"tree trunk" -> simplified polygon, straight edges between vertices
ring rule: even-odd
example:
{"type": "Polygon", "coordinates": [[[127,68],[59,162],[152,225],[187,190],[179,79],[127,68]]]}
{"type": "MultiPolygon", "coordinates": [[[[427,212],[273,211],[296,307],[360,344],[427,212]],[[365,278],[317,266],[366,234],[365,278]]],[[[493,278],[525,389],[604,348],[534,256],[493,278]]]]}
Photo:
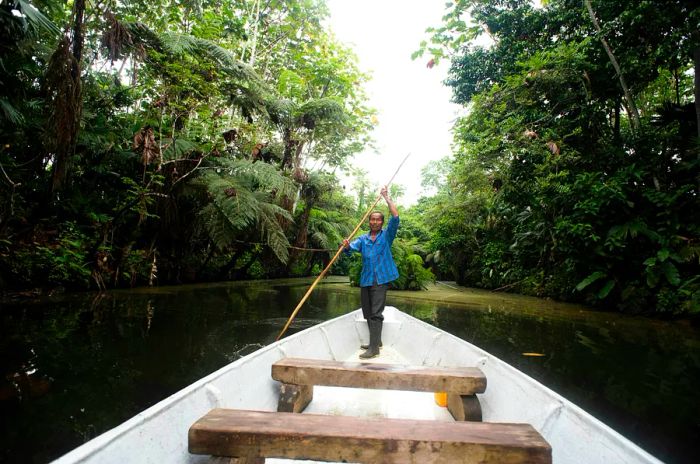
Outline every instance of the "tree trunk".
{"type": "Polygon", "coordinates": [[[614,131],[614,136],[615,140],[619,140],[620,138],[620,104],[619,100],[616,100],[615,105],[615,110],[614,131]]]}
{"type": "Polygon", "coordinates": [[[220,277],[224,279],[228,277],[229,272],[234,268],[238,260],[244,253],[244,248],[240,248],[234,252],[234,254],[227,264],[223,267],[221,269],[219,272],[220,277]]]}
{"type": "Polygon", "coordinates": [[[697,128],[698,138],[700,138],[700,45],[694,49],[693,54],[694,65],[695,69],[694,84],[695,106],[697,128]]]}
{"type": "Polygon", "coordinates": [[[255,7],[254,26],[252,42],[251,49],[251,53],[249,61],[249,64],[252,68],[254,66],[256,58],[256,52],[258,37],[258,28],[260,13],[260,0],[256,0],[255,7]]]}
{"type": "Polygon", "coordinates": [[[66,182],[70,166],[70,158],[76,144],[79,130],[82,110],[82,95],[80,69],[80,63],[84,46],[83,22],[86,4],[86,0],[76,0],[73,6],[72,51],[68,51],[66,44],[59,44],[59,48],[52,58],[65,62],[70,61],[70,76],[61,77],[57,74],[53,74],[48,78],[50,87],[54,89],[55,98],[52,118],[55,144],[55,157],[53,166],[51,190],[53,194],[61,190],[66,182]]]}
{"type": "Polygon", "coordinates": [[[590,0],[584,0],[584,2],[600,40],[617,74],[625,97],[627,110],[630,114],[633,129],[636,131],[640,128],[640,118],[639,113],[633,98],[624,78],[622,71],[609,45],[603,36],[601,28],[592,8],[590,0]]]}
{"type": "Polygon", "coordinates": [[[213,256],[214,252],[216,251],[216,247],[211,239],[209,239],[208,245],[210,249],[208,254],[206,258],[199,268],[199,269],[196,274],[200,274],[203,270],[204,271],[210,260],[213,256]]]}
{"type": "MultiPolygon", "coordinates": [[[[81,60],[83,47],[84,47],[83,23],[86,4],[86,0],[76,0],[73,13],[74,15],[74,21],[72,33],[72,53],[79,66],[81,60]]],[[[74,69],[73,77],[75,78],[79,77],[79,69],[74,69]]]]}
{"type": "Polygon", "coordinates": [[[304,143],[303,141],[293,139],[293,131],[286,127],[283,131],[283,140],[284,146],[283,159],[281,165],[282,170],[293,168],[296,163],[298,166],[298,159],[304,143]]]}
{"type": "Polygon", "coordinates": [[[239,280],[246,277],[247,273],[249,269],[254,263],[258,258],[262,252],[251,252],[249,260],[240,268],[235,271],[233,278],[233,280],[239,280]]]}
{"type": "MultiPolygon", "coordinates": [[[[307,246],[308,228],[311,211],[315,202],[315,197],[304,198],[305,202],[305,207],[299,219],[297,232],[294,246],[298,248],[304,248],[307,246]]],[[[292,247],[289,254],[289,259],[287,265],[287,272],[291,271],[292,267],[296,262],[303,251],[292,247]]]]}
{"type": "Polygon", "coordinates": [[[321,253],[317,252],[311,252],[311,254],[307,267],[306,271],[306,275],[311,275],[314,266],[318,261],[319,263],[318,255],[321,253]]]}

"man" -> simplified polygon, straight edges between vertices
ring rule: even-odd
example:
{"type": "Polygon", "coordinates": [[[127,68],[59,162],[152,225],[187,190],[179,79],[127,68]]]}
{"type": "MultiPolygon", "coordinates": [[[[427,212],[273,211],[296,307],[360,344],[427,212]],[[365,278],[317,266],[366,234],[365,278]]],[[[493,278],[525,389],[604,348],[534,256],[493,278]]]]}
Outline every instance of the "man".
{"type": "Polygon", "coordinates": [[[397,279],[399,274],[391,252],[391,247],[396,235],[399,225],[399,217],[397,208],[388,195],[387,189],[385,185],[380,192],[388,205],[391,216],[386,229],[382,229],[384,222],[384,214],[378,211],[371,212],[369,219],[369,232],[350,243],[347,239],[343,241],[346,253],[353,251],[361,253],[362,257],[362,270],[360,280],[362,312],[368,324],[370,338],[369,345],[360,346],[367,351],[360,354],[360,358],[366,359],[378,356],[381,343],[381,336],[383,321],[383,312],[389,283],[397,279]]]}

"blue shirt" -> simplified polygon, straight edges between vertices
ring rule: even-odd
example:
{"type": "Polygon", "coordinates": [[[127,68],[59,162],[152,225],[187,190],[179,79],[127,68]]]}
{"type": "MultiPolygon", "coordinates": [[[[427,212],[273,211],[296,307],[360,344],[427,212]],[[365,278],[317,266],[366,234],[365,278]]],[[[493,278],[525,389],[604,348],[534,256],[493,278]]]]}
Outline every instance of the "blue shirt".
{"type": "Polygon", "coordinates": [[[362,269],[360,279],[360,287],[385,284],[397,279],[399,277],[399,273],[394,261],[391,251],[391,246],[396,236],[399,224],[399,217],[391,216],[385,229],[380,230],[377,234],[374,241],[370,238],[370,233],[365,234],[350,243],[349,247],[349,251],[354,251],[362,254],[362,269]]]}

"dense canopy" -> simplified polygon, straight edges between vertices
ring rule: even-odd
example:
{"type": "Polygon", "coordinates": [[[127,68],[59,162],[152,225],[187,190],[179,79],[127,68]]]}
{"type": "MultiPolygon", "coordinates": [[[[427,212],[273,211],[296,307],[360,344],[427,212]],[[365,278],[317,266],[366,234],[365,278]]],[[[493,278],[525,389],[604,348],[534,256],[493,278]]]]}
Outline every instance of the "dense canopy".
{"type": "Polygon", "coordinates": [[[660,312],[670,314],[700,310],[700,205],[698,201],[700,147],[699,132],[700,9],[691,1],[631,1],[549,0],[539,7],[528,1],[511,0],[495,1],[463,0],[449,3],[443,26],[430,29],[431,37],[415,55],[433,54],[433,60],[451,57],[448,85],[453,89],[454,101],[468,106],[469,112],[455,126],[456,151],[443,170],[447,178],[435,197],[424,199],[418,208],[426,224],[433,224],[431,245],[440,268],[461,283],[566,299],[581,299],[633,312],[660,312]]]}
{"type": "MultiPolygon", "coordinates": [[[[7,290],[34,288],[101,288],[214,280],[313,275],[323,268],[377,194],[362,166],[351,166],[352,155],[372,146],[373,111],[362,88],[367,79],[351,49],[339,42],[325,24],[329,13],[324,0],[258,1],[109,2],[1,0],[0,5],[0,169],[0,288],[7,290]],[[341,188],[339,173],[354,176],[354,193],[341,188]]],[[[416,58],[450,68],[446,84],[466,113],[454,125],[454,154],[424,167],[424,187],[435,193],[402,213],[402,226],[394,249],[401,273],[398,287],[418,289],[435,277],[486,288],[588,302],[631,312],[674,314],[700,311],[699,175],[700,171],[700,10],[692,1],[506,0],[458,0],[447,3],[443,23],[428,30],[425,42],[416,37],[416,58]]],[[[356,275],[359,263],[343,258],[333,270],[356,275]]],[[[402,186],[394,185],[393,194],[400,198],[402,186]]]]}

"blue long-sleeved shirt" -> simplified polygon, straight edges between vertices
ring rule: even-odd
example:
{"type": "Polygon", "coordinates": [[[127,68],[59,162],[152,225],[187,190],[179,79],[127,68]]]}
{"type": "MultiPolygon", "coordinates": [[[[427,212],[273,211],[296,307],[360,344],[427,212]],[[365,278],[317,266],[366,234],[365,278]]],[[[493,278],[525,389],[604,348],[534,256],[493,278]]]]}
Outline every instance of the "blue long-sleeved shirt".
{"type": "Polygon", "coordinates": [[[369,232],[359,237],[349,244],[349,251],[354,251],[362,254],[362,270],[360,278],[360,287],[385,284],[397,279],[399,274],[391,252],[391,246],[396,236],[399,224],[399,217],[391,216],[389,220],[386,228],[379,231],[374,241],[371,240],[369,232]]]}

